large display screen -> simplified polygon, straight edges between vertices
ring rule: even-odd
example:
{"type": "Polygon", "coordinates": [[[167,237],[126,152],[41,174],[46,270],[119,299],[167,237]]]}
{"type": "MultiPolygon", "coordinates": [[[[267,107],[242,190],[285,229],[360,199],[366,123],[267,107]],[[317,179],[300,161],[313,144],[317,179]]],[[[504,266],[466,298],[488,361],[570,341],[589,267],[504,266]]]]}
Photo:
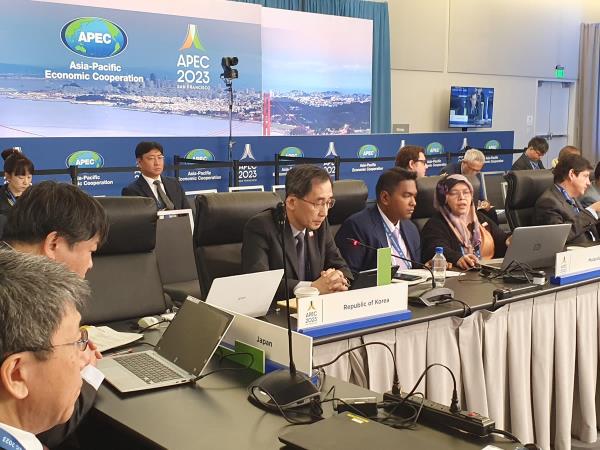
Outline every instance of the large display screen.
{"type": "Polygon", "coordinates": [[[449,124],[449,128],[487,128],[492,127],[492,123],[494,96],[494,88],[489,88],[452,86],[450,95],[449,124]]]}

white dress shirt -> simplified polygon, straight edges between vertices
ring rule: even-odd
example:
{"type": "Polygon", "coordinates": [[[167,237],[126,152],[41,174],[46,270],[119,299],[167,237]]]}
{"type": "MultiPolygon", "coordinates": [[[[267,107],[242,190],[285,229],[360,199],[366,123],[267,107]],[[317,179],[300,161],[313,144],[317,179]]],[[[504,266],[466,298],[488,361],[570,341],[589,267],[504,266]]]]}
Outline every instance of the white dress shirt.
{"type": "MultiPolygon", "coordinates": [[[[412,259],[412,258],[402,235],[400,228],[400,220],[394,225],[389,219],[383,212],[377,204],[379,212],[383,219],[385,225],[392,233],[397,229],[397,233],[400,247],[404,255],[408,259],[412,259]]],[[[407,262],[395,257],[392,254],[392,260],[394,264],[399,266],[399,270],[403,270],[409,268],[409,264],[407,262]]],[[[390,239],[386,232],[385,232],[388,245],[392,250],[392,253],[394,253],[394,248],[390,239]]]]}
{"type": "Polygon", "coordinates": [[[155,198],[155,199],[159,200],[160,198],[158,194],[157,186],[154,183],[155,180],[159,180],[166,194],[166,190],[160,176],[156,178],[150,178],[143,174],[140,174],[143,178],[148,184],[155,198]]]}

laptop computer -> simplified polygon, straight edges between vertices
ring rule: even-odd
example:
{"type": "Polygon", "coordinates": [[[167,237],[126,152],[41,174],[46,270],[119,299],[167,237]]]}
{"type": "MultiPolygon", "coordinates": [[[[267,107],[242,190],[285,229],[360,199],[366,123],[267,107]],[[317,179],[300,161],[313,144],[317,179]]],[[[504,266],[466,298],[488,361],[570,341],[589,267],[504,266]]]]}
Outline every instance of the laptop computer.
{"type": "MultiPolygon", "coordinates": [[[[349,289],[351,290],[360,289],[377,286],[377,268],[373,269],[370,269],[358,272],[359,273],[354,274],[354,279],[351,284],[349,289]]],[[[394,278],[400,266],[395,265],[391,267],[391,277],[394,278]]]]}
{"type": "Polygon", "coordinates": [[[523,227],[515,228],[512,237],[511,243],[506,252],[504,258],[482,261],[481,267],[493,270],[503,270],[508,267],[510,263],[514,261],[519,263],[526,264],[533,268],[540,268],[554,266],[555,253],[563,251],[569,232],[571,228],[571,224],[557,224],[555,225],[547,225],[523,227]]]}
{"type": "Polygon", "coordinates": [[[261,317],[266,315],[272,302],[283,275],[283,269],[252,273],[214,279],[207,297],[206,303],[231,311],[253,317],[261,317]]]}
{"type": "Polygon", "coordinates": [[[192,297],[188,297],[158,342],[154,350],[144,351],[104,358],[98,361],[97,367],[104,373],[107,382],[114,386],[120,392],[133,392],[165,387],[189,382],[196,378],[205,368],[232,323],[234,316],[192,297]]]}
{"type": "MultiPolygon", "coordinates": [[[[377,448],[377,450],[396,450],[400,448],[430,448],[430,446],[412,445],[418,442],[410,442],[413,436],[423,434],[414,432],[407,433],[350,412],[344,412],[304,427],[294,427],[279,435],[278,440],[294,449],[311,450],[364,450],[370,448],[377,448]]],[[[417,444],[425,444],[424,441],[417,444]]]]}

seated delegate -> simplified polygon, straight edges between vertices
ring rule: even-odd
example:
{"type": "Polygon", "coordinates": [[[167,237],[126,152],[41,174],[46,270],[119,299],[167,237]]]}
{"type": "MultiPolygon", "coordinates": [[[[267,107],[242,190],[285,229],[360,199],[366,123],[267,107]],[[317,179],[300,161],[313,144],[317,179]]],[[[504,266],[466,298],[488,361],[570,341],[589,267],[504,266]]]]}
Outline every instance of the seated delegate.
{"type": "Polygon", "coordinates": [[[422,231],[421,238],[423,248],[422,255],[425,261],[429,260],[434,256],[436,247],[443,247],[445,256],[448,262],[463,269],[475,267],[481,259],[487,259],[504,256],[507,246],[507,235],[495,224],[480,213],[476,212],[473,200],[473,187],[466,177],[462,175],[451,175],[440,180],[437,185],[434,200],[438,213],[427,222],[422,231]]]}
{"type": "MultiPolygon", "coordinates": [[[[393,254],[421,262],[420,236],[416,227],[410,219],[416,205],[417,188],[416,181],[417,173],[396,167],[382,173],[376,185],[376,191],[377,203],[354,214],[345,221],[338,232],[335,239],[337,245],[353,273],[357,273],[361,271],[376,268],[377,264],[377,251],[366,247],[354,245],[350,240],[357,240],[370,247],[379,248],[390,247],[393,254]]],[[[392,262],[402,269],[411,268],[413,264],[392,256],[392,262]]]]}
{"type": "Polygon", "coordinates": [[[590,185],[589,175],[592,168],[589,162],[584,158],[576,154],[571,154],[560,159],[553,170],[554,178],[554,185],[548,188],[535,202],[534,223],[538,225],[544,225],[568,223],[572,225],[566,244],[578,244],[598,241],[599,237],[597,229],[598,215],[600,208],[600,201],[594,202],[586,208],[580,203],[579,199],[590,185]]]}
{"type": "MultiPolygon", "coordinates": [[[[242,272],[249,273],[283,268],[283,257],[287,260],[288,283],[290,291],[303,286],[316,287],[321,294],[347,290],[352,275],[345,261],[341,256],[331,234],[327,220],[328,211],[334,204],[332,184],[327,172],[319,167],[304,164],[295,166],[286,175],[286,190],[285,209],[287,217],[284,233],[286,245],[284,257],[281,242],[281,231],[276,219],[276,210],[264,211],[252,217],[244,227],[242,250],[242,272]]],[[[285,295],[283,280],[276,294],[276,299],[284,299],[285,295]]]]}
{"type": "Polygon", "coordinates": [[[22,154],[18,149],[11,148],[3,151],[1,154],[4,161],[4,176],[6,183],[0,187],[0,237],[2,234],[3,228],[6,221],[6,216],[10,210],[16,203],[23,192],[31,185],[34,168],[32,161],[22,154]]]}

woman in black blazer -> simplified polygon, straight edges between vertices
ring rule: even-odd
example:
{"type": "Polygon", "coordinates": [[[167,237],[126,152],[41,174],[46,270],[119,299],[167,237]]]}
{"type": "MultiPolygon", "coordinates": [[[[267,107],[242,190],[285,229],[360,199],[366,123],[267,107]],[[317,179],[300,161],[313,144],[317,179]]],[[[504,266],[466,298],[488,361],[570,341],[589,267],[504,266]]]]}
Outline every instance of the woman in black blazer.
{"type": "MultiPolygon", "coordinates": [[[[17,201],[20,196],[31,184],[34,171],[34,166],[32,162],[17,149],[12,148],[4,150],[1,154],[4,161],[4,176],[7,182],[0,187],[0,215],[6,216],[12,207],[17,201]]],[[[3,223],[2,217],[0,217],[0,228],[3,223]]]]}
{"type": "Polygon", "coordinates": [[[476,266],[481,259],[488,259],[504,256],[507,246],[507,235],[495,223],[476,211],[473,201],[473,187],[466,177],[462,175],[450,175],[440,180],[437,185],[434,200],[438,213],[427,222],[422,231],[422,245],[423,259],[427,261],[434,257],[436,247],[443,247],[446,260],[462,269],[466,269],[476,266]]]}

